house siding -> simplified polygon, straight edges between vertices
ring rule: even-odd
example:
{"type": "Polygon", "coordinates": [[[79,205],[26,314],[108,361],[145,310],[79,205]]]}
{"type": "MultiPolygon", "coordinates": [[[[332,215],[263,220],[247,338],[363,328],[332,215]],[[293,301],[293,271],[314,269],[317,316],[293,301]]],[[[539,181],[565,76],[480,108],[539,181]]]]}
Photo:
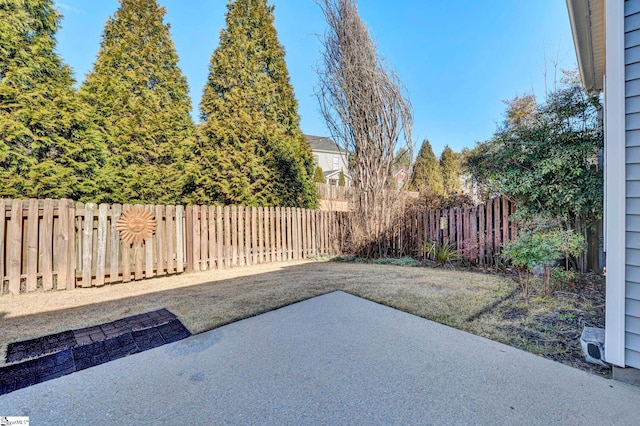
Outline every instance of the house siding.
{"type": "Polygon", "coordinates": [[[625,305],[625,362],[627,366],[640,368],[640,0],[626,0],[625,5],[625,119],[626,195],[626,236],[625,240],[626,254],[625,305]]]}

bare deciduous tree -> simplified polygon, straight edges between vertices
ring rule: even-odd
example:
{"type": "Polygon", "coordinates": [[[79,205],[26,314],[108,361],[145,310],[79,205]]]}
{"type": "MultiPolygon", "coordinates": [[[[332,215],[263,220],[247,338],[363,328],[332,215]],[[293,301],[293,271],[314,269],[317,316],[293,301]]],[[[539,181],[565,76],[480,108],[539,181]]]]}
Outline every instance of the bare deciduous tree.
{"type": "Polygon", "coordinates": [[[392,190],[392,170],[396,151],[405,148],[412,159],[412,109],[410,101],[396,73],[390,69],[378,53],[366,25],[359,16],[356,0],[315,0],[323,11],[329,27],[323,38],[324,51],[319,68],[319,86],[317,92],[323,116],[334,139],[344,154],[351,157],[353,183],[357,189],[353,207],[354,219],[351,231],[352,249],[362,255],[387,255],[386,249],[380,243],[384,234],[390,229],[397,205],[398,193],[392,190]]]}

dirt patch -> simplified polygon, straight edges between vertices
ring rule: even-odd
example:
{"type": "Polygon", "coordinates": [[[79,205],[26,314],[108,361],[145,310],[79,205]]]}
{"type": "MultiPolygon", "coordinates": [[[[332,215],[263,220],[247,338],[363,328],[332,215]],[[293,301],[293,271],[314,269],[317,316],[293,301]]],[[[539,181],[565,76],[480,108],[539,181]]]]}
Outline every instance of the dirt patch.
{"type": "Polygon", "coordinates": [[[588,274],[580,277],[580,281],[570,286],[554,291],[550,296],[544,297],[535,293],[526,302],[518,292],[505,300],[493,309],[465,326],[467,330],[472,332],[577,368],[605,377],[611,377],[611,369],[586,362],[579,340],[584,326],[604,328],[605,314],[605,286],[604,277],[596,274],[588,274]]]}

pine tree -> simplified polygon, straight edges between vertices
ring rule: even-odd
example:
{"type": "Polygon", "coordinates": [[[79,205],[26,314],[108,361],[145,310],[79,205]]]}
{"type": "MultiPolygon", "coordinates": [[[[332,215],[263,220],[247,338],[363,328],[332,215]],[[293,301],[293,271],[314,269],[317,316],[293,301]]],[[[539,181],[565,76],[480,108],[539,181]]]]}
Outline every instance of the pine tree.
{"type": "Polygon", "coordinates": [[[434,154],[429,140],[425,139],[423,142],[417,157],[415,163],[409,187],[412,191],[428,190],[434,195],[443,195],[444,191],[443,175],[440,164],[434,154]]]}
{"type": "Polygon", "coordinates": [[[55,37],[61,17],[58,11],[54,9],[53,0],[3,0],[0,4],[0,182],[0,197],[23,198],[61,198],[66,197],[85,201],[92,200],[96,195],[99,169],[104,161],[105,150],[88,110],[79,100],[73,87],[74,82],[70,69],[55,52],[56,43],[55,37]]]}
{"type": "Polygon", "coordinates": [[[184,155],[193,139],[194,127],[190,116],[191,106],[186,79],[178,66],[178,58],[169,31],[169,25],[162,23],[166,10],[158,5],[157,0],[119,0],[121,6],[106,23],[99,52],[93,68],[80,90],[83,99],[94,108],[107,136],[110,153],[109,170],[111,181],[105,197],[114,202],[175,203],[181,200],[184,189],[184,155]]]}
{"type": "Polygon", "coordinates": [[[314,163],[312,155],[299,127],[298,106],[290,83],[282,46],[278,42],[272,6],[268,6],[266,0],[236,0],[229,2],[225,28],[221,33],[219,46],[212,54],[208,81],[205,87],[201,104],[203,126],[196,153],[197,162],[193,164],[191,179],[196,191],[194,201],[229,204],[315,207],[317,196],[314,181],[314,163]]]}
{"type": "Polygon", "coordinates": [[[440,157],[440,163],[444,186],[444,191],[445,195],[450,195],[458,193],[461,189],[460,176],[460,168],[458,159],[456,153],[447,145],[446,145],[440,157]]]}

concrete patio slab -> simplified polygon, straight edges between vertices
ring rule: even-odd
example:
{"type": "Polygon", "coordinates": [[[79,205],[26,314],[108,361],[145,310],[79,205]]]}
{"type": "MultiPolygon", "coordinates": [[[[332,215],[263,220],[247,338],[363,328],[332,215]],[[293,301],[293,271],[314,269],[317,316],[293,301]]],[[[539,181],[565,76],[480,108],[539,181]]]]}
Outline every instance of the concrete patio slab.
{"type": "Polygon", "coordinates": [[[0,416],[29,416],[32,424],[143,425],[148,424],[461,424],[637,424],[640,417],[640,388],[604,379],[540,357],[341,292],[334,292],[176,342],[0,396],[0,416]]]}

